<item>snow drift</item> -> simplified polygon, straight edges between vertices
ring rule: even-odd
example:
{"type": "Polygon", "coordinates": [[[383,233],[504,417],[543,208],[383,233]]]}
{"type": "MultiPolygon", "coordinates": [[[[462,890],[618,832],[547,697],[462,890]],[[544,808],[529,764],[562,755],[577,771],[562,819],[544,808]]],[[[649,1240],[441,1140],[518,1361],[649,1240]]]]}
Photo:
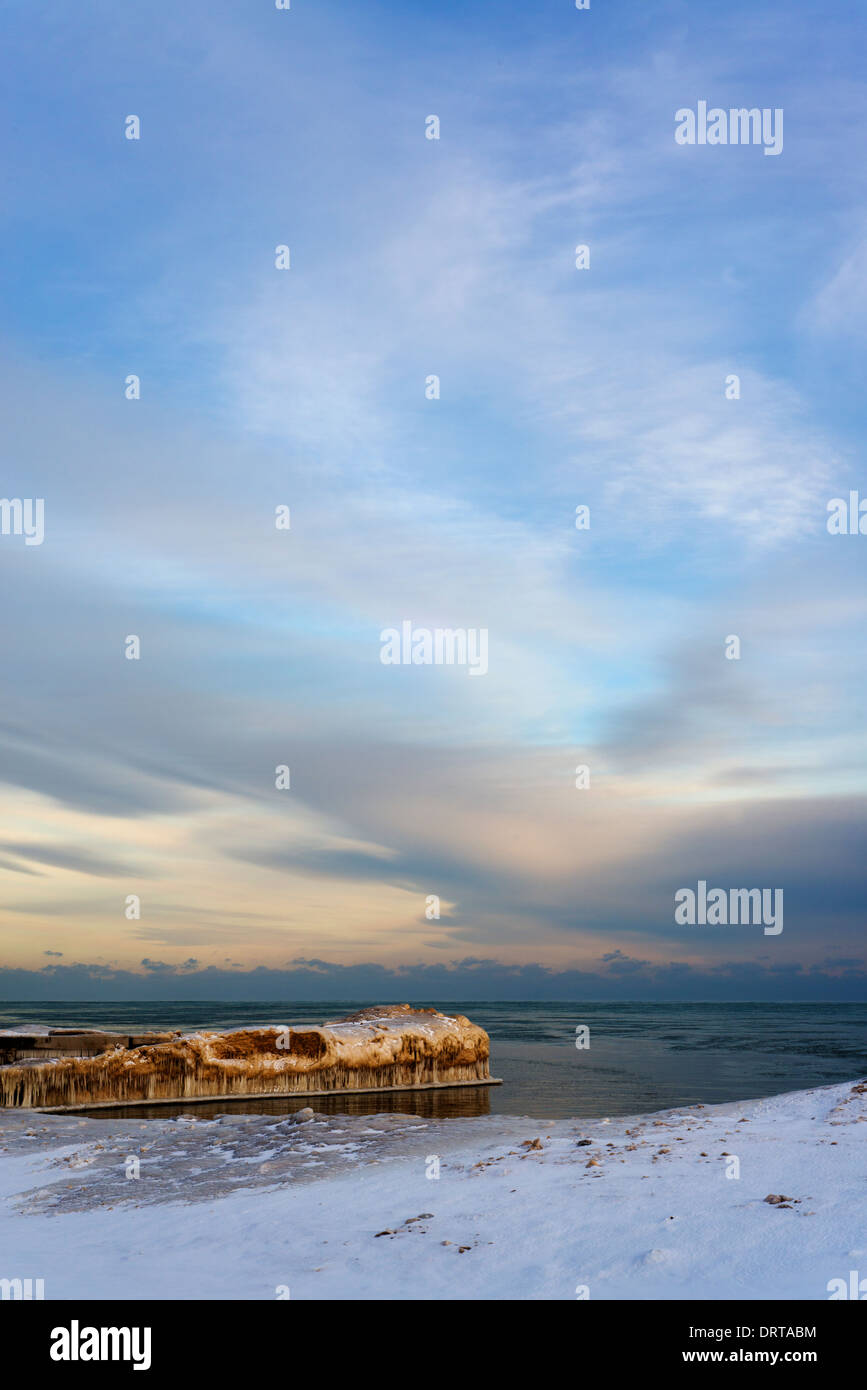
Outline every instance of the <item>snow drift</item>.
{"type": "Polygon", "coordinates": [[[409,1089],[461,1084],[494,1084],[489,1072],[489,1039],[486,1032],[463,1016],[447,1016],[434,1009],[415,1009],[406,1004],[367,1009],[323,1026],[270,1026],[227,1032],[200,1032],[149,1045],[129,1046],[122,1039],[96,1056],[61,1057],[0,1066],[0,1106],[60,1109],[159,1101],[283,1095],[312,1095],[338,1091],[409,1089]]]}

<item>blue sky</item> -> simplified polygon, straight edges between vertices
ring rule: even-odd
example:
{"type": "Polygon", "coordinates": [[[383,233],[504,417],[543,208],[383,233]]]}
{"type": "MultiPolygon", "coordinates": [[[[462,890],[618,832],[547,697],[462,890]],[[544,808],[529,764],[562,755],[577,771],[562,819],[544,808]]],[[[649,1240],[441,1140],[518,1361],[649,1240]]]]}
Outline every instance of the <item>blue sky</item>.
{"type": "Polygon", "coordinates": [[[5,61],[0,249],[4,496],[45,498],[45,543],[1,535],[2,611],[0,996],[25,997],[185,987],[241,998],[251,989],[311,990],[291,962],[316,958],[320,994],[353,970],[391,971],[430,998],[430,969],[445,971],[457,998],[543,989],[585,988],[612,997],[864,997],[864,536],[829,536],[826,503],[865,482],[863,352],[867,326],[863,26],[857,5],[631,3],[451,4],[189,4],[1,6],[5,61]],[[785,932],[675,927],[673,892],[702,878],[726,887],[783,887],[785,932]],[[408,619],[420,626],[488,629],[490,671],[478,680],[459,668],[382,666],[379,633],[408,619]],[[698,103],[784,110],[784,150],[677,145],[674,112],[698,103]],[[275,765],[292,767],[291,791],[274,790],[275,765]],[[128,633],[142,636],[141,661],[123,659],[128,633]],[[291,506],[292,531],[274,529],[277,505],[291,506]],[[141,400],[124,399],[127,374],[141,377],[141,400]],[[740,662],[722,655],[730,633],[742,639],[740,662]],[[140,116],[141,140],[123,138],[127,115],[140,116]],[[274,268],[278,244],[291,246],[291,270],[274,268]],[[590,506],[590,530],[574,529],[576,505],[590,506]],[[575,270],[575,245],[590,246],[590,269],[575,270]],[[590,790],[574,787],[576,765],[591,767],[590,790]],[[428,374],[441,377],[441,399],[425,399],[428,374]],[[424,917],[428,894],[441,897],[440,919],[424,917]],[[424,139],[428,115],[440,117],[440,140],[424,139]],[[125,917],[127,895],[141,898],[141,918],[125,917]]]}

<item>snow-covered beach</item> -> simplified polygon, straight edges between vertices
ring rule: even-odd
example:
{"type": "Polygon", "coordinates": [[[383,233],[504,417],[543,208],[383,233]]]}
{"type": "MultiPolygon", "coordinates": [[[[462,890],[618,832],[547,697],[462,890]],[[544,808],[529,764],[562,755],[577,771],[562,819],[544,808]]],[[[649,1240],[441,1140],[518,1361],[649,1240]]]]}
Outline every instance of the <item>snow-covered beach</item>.
{"type": "Polygon", "coordinates": [[[867,1274],[867,1083],[854,1081],[738,1104],[687,1107],[629,1119],[549,1121],[502,1117],[468,1120],[426,1120],[412,1115],[276,1117],[227,1114],[216,1120],[127,1120],[0,1110],[0,1279],[41,1279],[46,1299],[709,1299],[825,1299],[855,1270],[867,1274]]]}

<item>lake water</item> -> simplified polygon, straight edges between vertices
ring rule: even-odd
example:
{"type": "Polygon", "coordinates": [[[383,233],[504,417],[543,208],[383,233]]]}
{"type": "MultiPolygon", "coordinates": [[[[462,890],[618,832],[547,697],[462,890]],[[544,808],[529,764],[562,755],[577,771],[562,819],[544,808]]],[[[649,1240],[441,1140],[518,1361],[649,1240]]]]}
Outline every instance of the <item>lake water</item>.
{"type": "MultiPolygon", "coordinates": [[[[690,1104],[744,1100],[867,1076],[867,1004],[516,1003],[413,1001],[418,1007],[434,1004],[445,1012],[462,1013],[488,1030],[492,1041],[492,1075],[502,1078],[502,1086],[451,1088],[435,1091],[384,1093],[123,1108],[115,1113],[166,1118],[176,1114],[205,1118],[228,1111],[283,1115],[310,1103],[318,1112],[359,1114],[397,1112],[444,1118],[505,1114],[557,1119],[572,1116],[599,1117],[641,1113],[690,1104]],[[589,1027],[589,1048],[575,1048],[577,1028],[589,1027]]],[[[365,1007],[360,1001],[295,1004],[279,1000],[266,1004],[209,1003],[0,1003],[0,1029],[34,1024],[124,1030],[221,1028],[270,1023],[322,1023],[365,1007]]]]}

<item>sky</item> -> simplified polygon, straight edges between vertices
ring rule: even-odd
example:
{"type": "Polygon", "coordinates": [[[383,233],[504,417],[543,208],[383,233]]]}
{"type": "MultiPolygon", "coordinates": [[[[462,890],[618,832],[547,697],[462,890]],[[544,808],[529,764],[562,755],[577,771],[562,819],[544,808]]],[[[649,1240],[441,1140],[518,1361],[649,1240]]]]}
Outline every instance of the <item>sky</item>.
{"type": "Polygon", "coordinates": [[[866,488],[863,359],[867,326],[867,110],[861,2],[696,5],[693,0],[415,3],[190,0],[141,6],[0,3],[4,80],[0,87],[0,395],[4,499],[44,499],[44,540],[0,533],[0,998],[504,998],[865,999],[865,535],[829,533],[828,502],[866,488]],[[677,923],[675,894],[702,881],[710,888],[781,890],[784,927],[677,923]],[[384,664],[382,633],[404,624],[487,633],[487,671],[458,664],[384,664]],[[676,113],[697,107],[782,111],[783,146],[678,143],[676,113]]]}

